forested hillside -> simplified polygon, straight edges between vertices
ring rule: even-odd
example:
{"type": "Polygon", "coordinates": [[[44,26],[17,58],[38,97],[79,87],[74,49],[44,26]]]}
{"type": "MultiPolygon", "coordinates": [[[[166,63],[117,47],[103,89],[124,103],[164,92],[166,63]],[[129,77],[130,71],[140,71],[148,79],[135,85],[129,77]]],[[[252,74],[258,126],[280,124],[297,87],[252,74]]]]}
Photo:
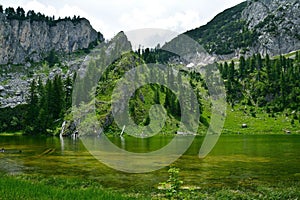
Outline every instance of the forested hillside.
{"type": "Polygon", "coordinates": [[[258,53],[264,55],[267,53],[272,56],[291,52],[300,49],[299,21],[300,17],[299,9],[300,5],[299,1],[295,0],[284,1],[268,0],[248,0],[233,7],[225,10],[216,16],[209,22],[205,25],[183,33],[191,37],[202,45],[209,53],[214,54],[217,59],[222,60],[242,56],[251,56],[258,53]]]}
{"type": "Polygon", "coordinates": [[[267,55],[263,58],[260,54],[256,54],[246,59],[242,56],[238,62],[231,61],[230,63],[225,62],[219,64],[219,68],[223,77],[227,91],[227,96],[228,102],[233,106],[238,103],[252,106],[263,107],[268,113],[279,112],[287,109],[292,110],[296,119],[300,104],[300,62],[299,51],[293,54],[293,58],[282,56],[278,56],[272,59],[267,55]]]}

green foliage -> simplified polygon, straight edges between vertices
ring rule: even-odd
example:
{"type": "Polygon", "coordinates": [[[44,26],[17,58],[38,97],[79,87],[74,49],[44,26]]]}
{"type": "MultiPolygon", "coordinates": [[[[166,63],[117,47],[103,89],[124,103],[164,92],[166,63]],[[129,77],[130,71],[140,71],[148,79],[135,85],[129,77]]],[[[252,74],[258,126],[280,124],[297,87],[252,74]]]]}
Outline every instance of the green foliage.
{"type": "MultiPolygon", "coordinates": [[[[166,123],[161,132],[162,133],[170,133],[174,134],[177,131],[180,118],[181,110],[178,97],[178,93],[176,94],[166,87],[156,84],[148,84],[137,89],[131,97],[129,101],[129,115],[135,123],[141,126],[147,126],[150,122],[149,112],[152,105],[157,104],[163,105],[167,112],[166,123]]],[[[97,114],[100,121],[106,131],[119,132],[119,129],[113,121],[108,120],[111,112],[111,105],[110,101],[112,92],[115,87],[118,80],[123,77],[125,72],[145,62],[137,52],[131,52],[122,55],[121,58],[112,63],[103,73],[96,90],[97,102],[98,100],[97,114]]],[[[148,80],[146,79],[158,80],[161,82],[168,82],[173,85],[174,88],[181,87],[180,91],[185,91],[185,86],[182,82],[182,77],[178,77],[179,76],[172,71],[170,66],[164,76],[164,73],[157,74],[155,69],[143,67],[139,70],[134,70],[133,79],[136,80],[148,80]],[[149,78],[146,74],[149,74],[149,78]]],[[[197,83],[195,79],[195,87],[201,87],[201,83],[197,83]]],[[[197,77],[200,75],[193,73],[193,79],[197,77]]],[[[183,77],[189,78],[189,72],[183,77]]],[[[152,50],[147,51],[149,54],[152,50]]],[[[195,101],[193,105],[197,105],[195,101]]],[[[187,97],[189,97],[189,93],[187,97]]]]}
{"type": "Polygon", "coordinates": [[[22,179],[10,176],[1,176],[0,183],[0,199],[21,199],[25,200],[40,199],[63,199],[67,200],[72,199],[105,199],[109,200],[128,199],[135,199],[107,189],[106,190],[98,186],[92,185],[88,181],[84,180],[79,181],[63,180],[53,178],[52,180],[48,177],[43,179],[42,181],[36,182],[22,179]]]}
{"type": "Polygon", "coordinates": [[[59,63],[59,59],[57,55],[57,54],[53,48],[49,53],[47,57],[45,59],[48,63],[50,67],[52,67],[56,64],[59,63]]]}
{"type": "Polygon", "coordinates": [[[25,128],[25,133],[30,134],[46,134],[53,133],[53,130],[56,130],[56,127],[60,125],[66,112],[70,108],[71,104],[72,88],[72,83],[69,77],[64,84],[60,76],[57,75],[52,81],[48,79],[45,85],[43,83],[40,78],[37,87],[35,80],[32,81],[30,89],[30,97],[28,101],[28,106],[27,115],[26,119],[24,123],[26,127],[25,128]]]}
{"type": "Polygon", "coordinates": [[[230,8],[219,14],[211,21],[205,25],[190,31],[184,33],[200,43],[209,53],[224,54],[228,54],[233,53],[235,49],[240,48],[246,48],[252,44],[257,40],[257,34],[247,28],[246,21],[241,19],[241,14],[243,10],[247,5],[247,2],[244,2],[234,7],[230,8]]]}
{"type": "Polygon", "coordinates": [[[160,184],[165,191],[165,197],[169,199],[182,199],[182,193],[180,190],[180,188],[183,183],[183,181],[179,179],[179,168],[171,167],[170,167],[169,171],[168,169],[169,176],[168,180],[165,182],[160,183],[160,184]]]}
{"type": "Polygon", "coordinates": [[[14,132],[19,131],[24,129],[24,123],[26,115],[26,113],[28,109],[28,105],[19,105],[13,108],[8,107],[6,108],[1,108],[0,111],[0,132],[14,132]]]}
{"type": "Polygon", "coordinates": [[[159,46],[153,49],[145,48],[147,49],[140,49],[140,48],[135,52],[139,57],[145,61],[145,63],[157,63],[166,64],[169,60],[171,58],[177,57],[179,56],[171,52],[166,51],[162,49],[161,50],[159,46]]]}
{"type": "MultiPolygon", "coordinates": [[[[297,58],[293,59],[280,56],[272,60],[267,54],[263,59],[261,55],[257,54],[245,60],[244,57],[241,57],[238,64],[238,70],[234,65],[233,60],[228,66],[228,63],[219,64],[219,68],[222,76],[225,80],[225,84],[227,92],[227,100],[233,105],[239,102],[249,102],[248,105],[265,108],[272,112],[280,112],[288,109],[299,112],[299,107],[300,83],[299,79],[300,69],[300,64],[297,58]]],[[[254,111],[251,115],[255,116],[254,111]]]]}

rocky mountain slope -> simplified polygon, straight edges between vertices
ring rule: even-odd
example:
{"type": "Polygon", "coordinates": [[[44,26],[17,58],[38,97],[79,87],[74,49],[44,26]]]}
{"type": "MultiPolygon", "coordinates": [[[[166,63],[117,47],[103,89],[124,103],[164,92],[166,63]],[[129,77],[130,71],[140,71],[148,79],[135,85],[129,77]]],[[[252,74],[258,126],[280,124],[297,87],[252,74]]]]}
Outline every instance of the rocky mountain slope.
{"type": "Polygon", "coordinates": [[[19,18],[8,16],[7,13],[0,13],[0,64],[17,64],[24,63],[27,61],[32,61],[36,62],[46,57],[51,50],[67,53],[73,52],[79,49],[88,48],[90,44],[98,40],[104,41],[101,33],[99,33],[90,25],[89,21],[83,18],[79,18],[75,20],[68,19],[60,20],[54,20],[34,19],[27,17],[19,18]]]}
{"type": "Polygon", "coordinates": [[[218,15],[211,21],[205,25],[185,33],[203,45],[209,53],[215,54],[220,59],[226,59],[238,56],[242,54],[249,55],[256,53],[275,55],[287,53],[296,50],[300,49],[300,10],[299,12],[300,2],[297,0],[248,0],[238,5],[228,9],[218,15]]]}

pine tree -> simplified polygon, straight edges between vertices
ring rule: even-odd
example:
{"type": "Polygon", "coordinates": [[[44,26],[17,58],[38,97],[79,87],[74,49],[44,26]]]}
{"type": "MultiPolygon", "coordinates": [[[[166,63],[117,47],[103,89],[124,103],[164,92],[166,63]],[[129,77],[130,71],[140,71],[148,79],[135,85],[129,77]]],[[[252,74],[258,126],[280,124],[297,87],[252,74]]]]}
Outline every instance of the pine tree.
{"type": "Polygon", "coordinates": [[[61,118],[65,109],[65,98],[63,88],[63,84],[60,76],[56,75],[53,81],[53,102],[54,100],[53,109],[53,116],[55,120],[61,118]]]}
{"type": "Polygon", "coordinates": [[[172,115],[176,116],[177,111],[177,107],[176,103],[177,99],[175,94],[171,92],[170,95],[170,111],[172,115]]]}
{"type": "Polygon", "coordinates": [[[71,109],[72,103],[72,94],[73,84],[71,79],[70,76],[68,76],[65,82],[65,106],[67,111],[70,107],[71,109]]]}
{"type": "Polygon", "coordinates": [[[30,93],[29,99],[29,103],[26,120],[26,126],[27,124],[26,132],[31,133],[35,133],[35,127],[39,126],[38,125],[37,123],[38,111],[39,113],[38,106],[38,101],[37,88],[35,80],[33,80],[30,85],[29,93],[30,93]]]}
{"type": "Polygon", "coordinates": [[[46,60],[51,68],[52,67],[57,63],[59,62],[59,61],[58,57],[54,49],[52,49],[49,53],[49,54],[46,58],[46,60]]]}
{"type": "Polygon", "coordinates": [[[245,59],[242,55],[239,60],[240,62],[239,69],[239,73],[241,80],[243,80],[245,76],[245,74],[246,64],[245,59]]]}
{"type": "Polygon", "coordinates": [[[154,101],[155,104],[160,104],[160,97],[159,90],[159,86],[155,88],[154,101]]]}
{"type": "Polygon", "coordinates": [[[270,80],[271,76],[271,62],[268,54],[267,54],[265,59],[266,73],[267,71],[268,80],[270,80]]]}
{"type": "Polygon", "coordinates": [[[255,54],[254,54],[251,59],[250,62],[250,73],[254,72],[254,70],[256,67],[256,58],[255,54]]]}
{"type": "Polygon", "coordinates": [[[221,62],[218,66],[218,68],[220,72],[221,76],[222,76],[224,68],[222,63],[221,62]]]}
{"type": "Polygon", "coordinates": [[[300,58],[299,51],[297,51],[295,57],[296,61],[299,62],[300,62],[300,58]]]}
{"type": "Polygon", "coordinates": [[[234,67],[234,63],[232,60],[229,66],[228,77],[229,82],[230,81],[233,81],[234,79],[235,71],[234,67]]]}
{"type": "MultiPolygon", "coordinates": [[[[53,122],[54,104],[54,100],[53,102],[54,97],[53,92],[54,94],[53,90],[53,86],[52,81],[48,79],[45,86],[45,90],[46,94],[45,92],[46,100],[47,98],[46,104],[44,109],[48,111],[48,118],[49,124],[52,120],[53,122]]],[[[48,123],[47,126],[49,125],[48,123]]]]}
{"type": "Polygon", "coordinates": [[[181,112],[180,101],[178,100],[176,100],[176,105],[175,103],[176,109],[176,114],[179,118],[181,116],[181,112]]]}
{"type": "Polygon", "coordinates": [[[166,109],[169,109],[170,107],[170,100],[171,102],[170,97],[170,93],[171,93],[169,89],[167,87],[166,92],[164,105],[166,109]]]}
{"type": "Polygon", "coordinates": [[[223,74],[222,72],[222,77],[223,79],[227,79],[228,77],[228,71],[229,69],[228,64],[226,61],[224,64],[223,74]]]}

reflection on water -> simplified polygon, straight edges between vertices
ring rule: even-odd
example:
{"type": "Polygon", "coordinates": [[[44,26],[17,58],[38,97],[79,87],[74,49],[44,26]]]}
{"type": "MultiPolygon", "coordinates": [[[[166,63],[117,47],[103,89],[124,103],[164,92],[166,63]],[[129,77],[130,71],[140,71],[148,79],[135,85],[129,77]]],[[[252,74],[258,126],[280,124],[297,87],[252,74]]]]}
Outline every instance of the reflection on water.
{"type": "MultiPolygon", "coordinates": [[[[233,185],[246,180],[251,180],[252,182],[269,183],[281,181],[300,180],[300,150],[300,136],[291,136],[282,135],[240,136],[222,136],[212,152],[204,159],[199,159],[198,154],[203,138],[197,137],[187,152],[173,164],[181,169],[180,175],[186,185],[198,186],[219,184],[224,185],[230,184],[233,185]]],[[[162,169],[154,172],[141,174],[131,174],[120,172],[110,168],[96,160],[86,149],[80,140],[73,140],[69,138],[51,137],[7,136],[0,136],[0,148],[5,148],[5,152],[0,153],[0,171],[11,174],[21,173],[30,174],[53,175],[88,178],[99,182],[105,186],[110,187],[136,189],[151,189],[159,183],[167,179],[167,168],[162,169]]],[[[148,152],[156,150],[171,142],[172,137],[168,136],[156,136],[152,138],[139,139],[127,136],[109,138],[113,143],[122,148],[132,152],[148,152]]]]}

